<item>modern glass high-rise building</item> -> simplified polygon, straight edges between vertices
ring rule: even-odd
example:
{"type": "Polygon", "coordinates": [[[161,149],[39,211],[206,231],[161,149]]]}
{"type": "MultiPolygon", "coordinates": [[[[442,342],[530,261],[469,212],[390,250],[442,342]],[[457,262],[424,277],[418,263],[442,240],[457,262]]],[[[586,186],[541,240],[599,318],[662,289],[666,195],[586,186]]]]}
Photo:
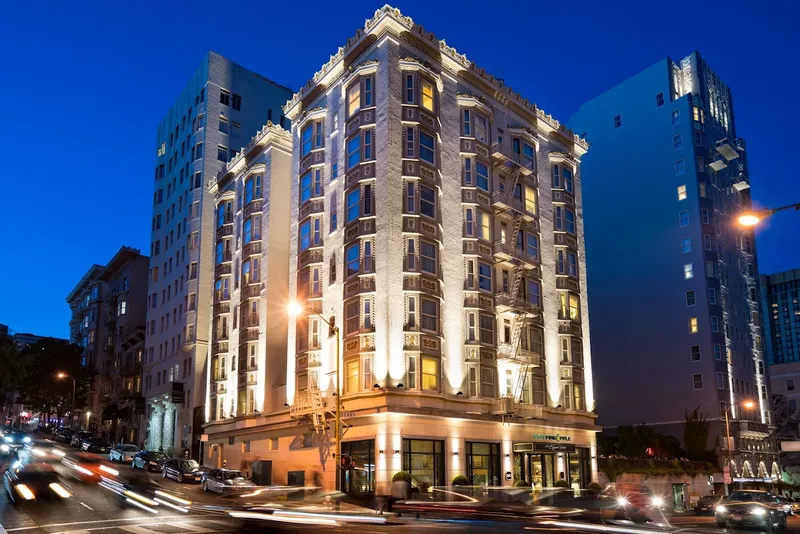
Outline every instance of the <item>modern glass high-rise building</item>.
{"type": "Polygon", "coordinates": [[[293,96],[292,91],[248,70],[213,52],[209,52],[157,129],[150,265],[146,344],[142,391],[147,399],[147,424],[142,434],[149,448],[180,452],[190,447],[196,457],[204,414],[205,368],[210,330],[209,313],[213,286],[214,200],[206,185],[267,121],[284,123],[281,107],[293,96]]]}
{"type": "Polygon", "coordinates": [[[736,215],[751,205],[746,146],[736,130],[731,90],[696,51],[681,60],[664,59],[584,104],[569,122],[574,131],[585,134],[591,146],[582,163],[590,312],[593,318],[592,339],[599,422],[607,427],[645,423],[657,431],[683,438],[684,415],[696,408],[712,422],[708,447],[724,433],[725,412],[734,420],[735,451],[732,472],[745,477],[778,475],[764,362],[757,261],[752,230],[737,226],[736,215]]]}
{"type": "Polygon", "coordinates": [[[800,362],[800,306],[799,302],[800,284],[800,268],[769,275],[760,276],[766,347],[767,361],[769,365],[796,362],[800,362]]]}

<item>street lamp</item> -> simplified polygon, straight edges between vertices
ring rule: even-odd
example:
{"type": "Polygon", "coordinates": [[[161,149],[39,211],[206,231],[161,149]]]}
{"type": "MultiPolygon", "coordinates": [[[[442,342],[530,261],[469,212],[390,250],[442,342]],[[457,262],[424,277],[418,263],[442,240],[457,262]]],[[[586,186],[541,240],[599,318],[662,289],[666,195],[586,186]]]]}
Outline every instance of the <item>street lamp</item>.
{"type": "MultiPolygon", "coordinates": [[[[55,376],[59,379],[70,378],[72,381],[73,388],[72,389],[72,408],[70,414],[70,429],[73,425],[73,420],[75,409],[76,379],[72,376],[64,372],[60,372],[55,376]]],[[[80,427],[80,420],[79,425],[80,427]]]]}
{"type": "MultiPolygon", "coordinates": [[[[334,455],[335,463],[335,487],[336,491],[340,491],[341,475],[340,454],[341,444],[341,408],[340,365],[340,331],[335,322],[335,316],[331,316],[327,319],[319,313],[314,311],[312,313],[324,322],[329,328],[330,333],[335,337],[336,378],[335,385],[335,451],[334,455]]],[[[296,301],[291,301],[288,305],[287,310],[291,316],[295,317],[307,311],[303,305],[296,301]]]]}
{"type": "Polygon", "coordinates": [[[763,219],[770,216],[779,211],[787,210],[789,209],[800,210],[800,203],[796,203],[773,209],[754,210],[743,212],[738,218],[738,223],[742,226],[748,227],[757,225],[763,219]]]}

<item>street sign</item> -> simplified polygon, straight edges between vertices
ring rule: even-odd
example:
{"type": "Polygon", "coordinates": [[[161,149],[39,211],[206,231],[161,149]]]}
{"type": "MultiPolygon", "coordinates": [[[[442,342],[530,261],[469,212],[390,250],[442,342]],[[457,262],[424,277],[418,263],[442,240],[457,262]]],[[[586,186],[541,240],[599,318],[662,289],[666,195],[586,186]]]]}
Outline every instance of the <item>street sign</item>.
{"type": "Polygon", "coordinates": [[[351,411],[341,411],[340,414],[341,418],[351,418],[355,417],[355,413],[351,411]]]}

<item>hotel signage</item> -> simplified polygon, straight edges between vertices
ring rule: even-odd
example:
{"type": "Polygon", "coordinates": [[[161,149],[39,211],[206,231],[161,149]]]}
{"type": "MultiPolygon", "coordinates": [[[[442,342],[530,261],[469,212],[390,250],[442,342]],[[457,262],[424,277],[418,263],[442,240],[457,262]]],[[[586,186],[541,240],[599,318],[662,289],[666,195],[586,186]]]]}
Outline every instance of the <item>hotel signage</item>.
{"type": "Polygon", "coordinates": [[[572,453],[576,452],[575,446],[571,444],[557,443],[534,443],[534,452],[553,452],[572,453]]]}
{"type": "Polygon", "coordinates": [[[553,435],[549,434],[533,434],[532,436],[533,440],[540,441],[563,442],[571,442],[572,440],[571,436],[556,434],[553,435]]]}

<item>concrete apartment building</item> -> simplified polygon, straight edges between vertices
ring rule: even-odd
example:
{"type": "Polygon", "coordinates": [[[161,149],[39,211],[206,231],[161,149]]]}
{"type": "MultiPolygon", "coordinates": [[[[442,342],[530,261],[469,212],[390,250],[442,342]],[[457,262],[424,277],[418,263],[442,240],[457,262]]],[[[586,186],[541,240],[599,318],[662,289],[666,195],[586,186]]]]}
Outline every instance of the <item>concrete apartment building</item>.
{"type": "MultiPolygon", "coordinates": [[[[267,351],[266,384],[261,385],[262,340],[270,325],[261,328],[257,345],[244,335],[240,312],[238,394],[211,394],[205,464],[250,468],[265,483],[301,485],[318,477],[326,487],[334,487],[339,461],[342,491],[353,494],[388,493],[392,475],[402,469],[410,472],[415,484],[449,485],[455,475],[466,474],[477,485],[510,485],[520,480],[545,488],[562,479],[582,487],[596,477],[594,400],[586,291],[580,169],[580,159],[589,146],[564,126],[395,9],[386,5],[375,13],[284,107],[293,131],[289,247],[289,296],[305,309],[289,323],[285,384],[270,369],[271,354],[267,351]],[[255,409],[241,399],[250,375],[241,368],[253,345],[257,356],[255,409]],[[338,378],[345,429],[340,459],[335,460],[334,395],[338,378]],[[337,348],[326,320],[341,328],[341,345],[337,348]]],[[[261,172],[238,163],[211,189],[238,214],[241,182],[261,172]]],[[[276,326],[286,306],[268,280],[257,301],[272,292],[276,326]]],[[[223,246],[219,275],[230,258],[236,278],[241,267],[223,246]]],[[[229,333],[227,355],[237,349],[229,333]]],[[[230,234],[223,224],[218,240],[230,234]]],[[[277,204],[265,196],[264,206],[277,204]]]]}
{"type": "Polygon", "coordinates": [[[101,320],[104,326],[104,336],[101,345],[105,357],[98,360],[97,370],[100,374],[100,411],[92,412],[100,422],[98,430],[117,442],[140,444],[139,429],[144,412],[144,400],[142,396],[142,368],[147,310],[146,303],[148,284],[149,258],[143,255],[136,249],[122,247],[101,272],[98,279],[103,283],[103,304],[101,320]]]}
{"type": "Polygon", "coordinates": [[[127,431],[138,425],[133,412],[134,397],[141,392],[140,363],[143,352],[143,331],[146,315],[145,302],[147,293],[148,257],[141,255],[139,250],[123,246],[106,265],[93,264],[66,298],[73,314],[70,323],[70,341],[83,347],[82,364],[96,370],[85,412],[78,407],[75,416],[80,416],[80,426],[104,433],[111,438],[136,438],[138,433],[127,431]]]}
{"type": "Polygon", "coordinates": [[[147,402],[147,419],[140,433],[150,448],[179,453],[189,448],[197,458],[205,400],[205,368],[208,352],[213,276],[214,220],[214,200],[206,185],[268,120],[284,122],[281,107],[293,92],[254,73],[213,52],[209,52],[159,126],[157,132],[148,308],[143,379],[143,389],[147,402]]]}
{"type": "Polygon", "coordinates": [[[731,470],[735,478],[761,478],[779,475],[766,375],[758,281],[758,265],[752,229],[737,226],[736,216],[751,205],[746,146],[736,130],[732,92],[696,51],[682,60],[665,59],[584,104],[569,122],[572,128],[588,137],[593,147],[583,161],[587,254],[592,267],[589,273],[596,379],[603,384],[596,399],[603,427],[644,424],[682,439],[684,415],[696,407],[712,422],[708,446],[726,454],[724,413],[731,417],[735,448],[731,470]]]}

